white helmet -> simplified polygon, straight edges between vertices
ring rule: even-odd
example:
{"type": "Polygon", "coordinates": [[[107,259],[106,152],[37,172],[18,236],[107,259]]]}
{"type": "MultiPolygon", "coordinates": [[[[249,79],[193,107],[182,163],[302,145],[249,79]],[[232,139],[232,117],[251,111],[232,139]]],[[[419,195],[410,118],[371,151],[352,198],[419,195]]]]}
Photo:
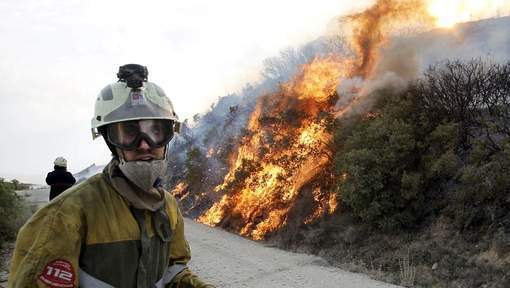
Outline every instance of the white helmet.
{"type": "Polygon", "coordinates": [[[120,81],[111,84],[102,89],[96,100],[94,115],[91,122],[91,126],[93,139],[97,138],[100,134],[97,128],[113,123],[132,120],[153,119],[164,119],[171,120],[174,124],[174,129],[178,130],[178,118],[170,100],[159,86],[151,82],[147,82],[147,71],[146,67],[135,64],[129,64],[120,67],[118,75],[120,81]],[[141,78],[135,73],[140,71],[144,74],[141,78]],[[130,78],[135,77],[134,85],[130,78]]]}
{"type": "Polygon", "coordinates": [[[173,136],[174,132],[178,132],[178,118],[170,100],[159,86],[147,81],[148,72],[146,67],[135,64],[127,64],[119,68],[118,76],[119,82],[113,83],[102,89],[96,100],[95,111],[91,123],[92,135],[94,139],[101,135],[105,136],[105,141],[114,156],[119,157],[118,167],[129,180],[144,191],[150,191],[154,186],[156,180],[164,175],[168,165],[166,156],[162,159],[156,159],[149,161],[126,161],[121,153],[118,153],[117,149],[126,150],[136,149],[142,139],[146,140],[150,147],[166,147],[173,136]]]}
{"type": "Polygon", "coordinates": [[[55,167],[56,166],[63,167],[67,167],[67,160],[65,158],[61,157],[57,157],[54,162],[55,167]]]}

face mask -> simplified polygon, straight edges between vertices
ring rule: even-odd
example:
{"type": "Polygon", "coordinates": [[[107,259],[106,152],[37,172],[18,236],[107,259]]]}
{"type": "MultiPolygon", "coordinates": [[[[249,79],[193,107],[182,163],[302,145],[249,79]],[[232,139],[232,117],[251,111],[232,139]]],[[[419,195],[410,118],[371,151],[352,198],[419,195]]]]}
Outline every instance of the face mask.
{"type": "Polygon", "coordinates": [[[149,191],[153,188],[155,183],[157,179],[162,177],[165,175],[167,167],[167,163],[166,159],[162,160],[140,161],[126,161],[123,159],[121,159],[118,167],[129,180],[139,188],[144,191],[149,191]]]}

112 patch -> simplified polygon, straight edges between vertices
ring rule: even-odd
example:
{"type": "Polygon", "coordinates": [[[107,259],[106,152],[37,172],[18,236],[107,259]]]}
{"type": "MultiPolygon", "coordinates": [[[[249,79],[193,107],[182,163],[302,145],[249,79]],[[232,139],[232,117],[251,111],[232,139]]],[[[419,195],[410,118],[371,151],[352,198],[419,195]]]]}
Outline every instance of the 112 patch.
{"type": "Polygon", "coordinates": [[[37,278],[44,283],[49,287],[54,288],[73,288],[75,280],[75,273],[72,265],[69,261],[57,259],[48,263],[44,268],[42,273],[37,278]]]}

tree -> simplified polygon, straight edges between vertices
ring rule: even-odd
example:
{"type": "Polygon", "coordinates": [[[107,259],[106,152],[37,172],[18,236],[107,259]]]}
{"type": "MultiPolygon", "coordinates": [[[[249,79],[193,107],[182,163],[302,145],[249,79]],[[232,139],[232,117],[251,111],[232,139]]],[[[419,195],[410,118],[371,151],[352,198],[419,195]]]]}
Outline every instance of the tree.
{"type": "Polygon", "coordinates": [[[307,63],[310,58],[310,55],[306,55],[305,51],[297,50],[292,48],[288,48],[288,49],[281,51],[279,57],[273,57],[265,59],[263,62],[264,65],[262,73],[263,77],[278,82],[282,82],[287,81],[290,76],[294,74],[298,67],[304,63],[307,63]]]}
{"type": "Polygon", "coordinates": [[[469,61],[455,60],[433,65],[426,71],[424,79],[419,81],[417,91],[421,93],[419,99],[423,104],[424,108],[428,110],[437,118],[455,122],[459,124],[459,136],[461,148],[465,151],[471,148],[473,139],[483,135],[494,151],[501,151],[501,137],[510,137],[510,63],[503,65],[487,62],[480,59],[474,59],[469,61]]]}
{"type": "Polygon", "coordinates": [[[484,132],[490,148],[496,152],[502,151],[504,143],[502,140],[510,138],[510,62],[508,62],[504,65],[493,64],[489,77],[489,87],[486,87],[482,94],[482,109],[479,110],[479,115],[481,126],[484,132]]]}
{"type": "Polygon", "coordinates": [[[20,183],[21,182],[15,179],[14,179],[11,181],[14,187],[14,190],[19,190],[20,183]]]}
{"type": "Polygon", "coordinates": [[[422,89],[419,90],[423,93],[421,96],[425,108],[439,114],[443,118],[459,123],[459,130],[460,144],[465,151],[470,147],[469,139],[474,137],[472,128],[479,126],[477,115],[479,109],[483,106],[482,102],[483,94],[488,92],[490,85],[490,78],[493,73],[493,67],[487,65],[479,59],[466,62],[459,60],[445,62],[430,66],[425,73],[425,79],[421,81],[422,89]]]}

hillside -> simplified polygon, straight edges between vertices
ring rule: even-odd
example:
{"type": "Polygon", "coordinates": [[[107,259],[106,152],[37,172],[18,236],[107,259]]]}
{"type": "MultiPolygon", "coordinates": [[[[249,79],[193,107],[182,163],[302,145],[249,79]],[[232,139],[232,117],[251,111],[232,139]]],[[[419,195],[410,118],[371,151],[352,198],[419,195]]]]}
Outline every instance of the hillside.
{"type": "MultiPolygon", "coordinates": [[[[510,38],[506,32],[510,17],[464,23],[452,29],[438,29],[417,34],[372,40],[374,47],[360,45],[353,59],[346,53],[342,42],[331,45],[331,39],[322,38],[299,50],[290,50],[267,63],[265,78],[260,85],[251,84],[239,93],[222,98],[206,113],[185,124],[182,136],[174,141],[170,171],[174,171],[167,183],[181,202],[184,212],[204,223],[226,229],[254,239],[265,240],[286,248],[318,254],[343,267],[372,272],[387,281],[404,285],[448,287],[505,287],[509,285],[510,220],[508,216],[510,183],[505,180],[508,171],[510,82],[510,38]]],[[[364,43],[362,32],[354,43],[364,43]]]]}

